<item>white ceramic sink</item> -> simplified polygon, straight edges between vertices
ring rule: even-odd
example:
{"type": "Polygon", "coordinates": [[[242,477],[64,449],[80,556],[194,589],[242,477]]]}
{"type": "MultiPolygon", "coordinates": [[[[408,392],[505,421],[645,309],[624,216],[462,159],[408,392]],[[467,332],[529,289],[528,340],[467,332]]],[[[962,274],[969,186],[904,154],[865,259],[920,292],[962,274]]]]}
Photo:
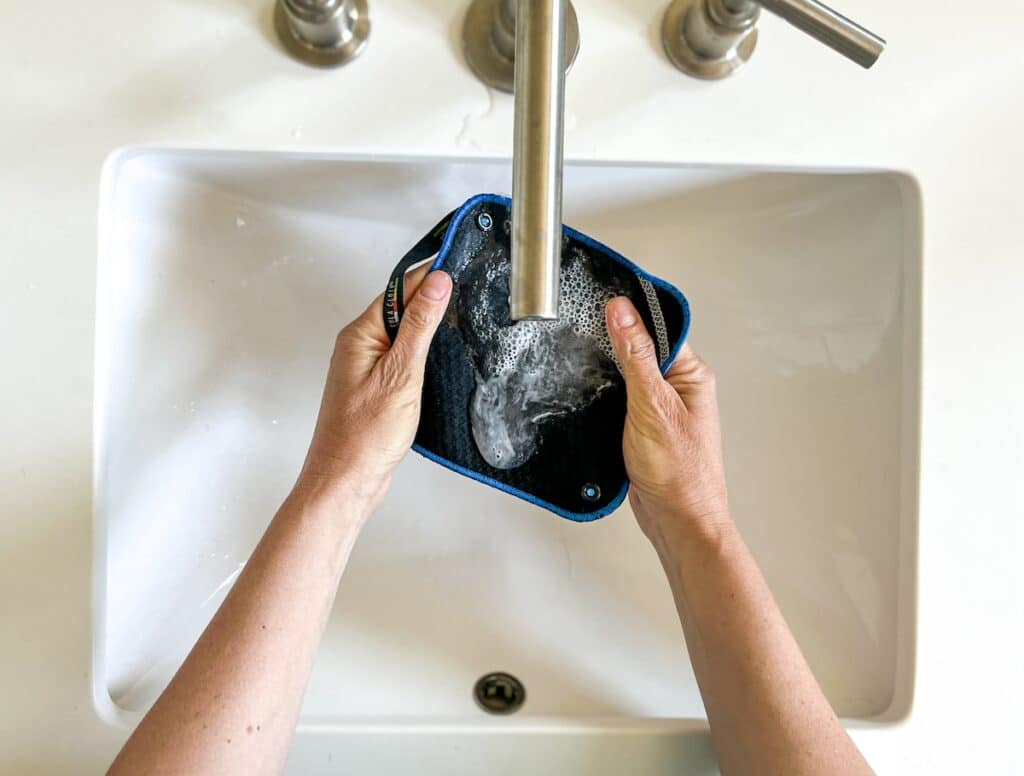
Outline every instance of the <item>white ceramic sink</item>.
{"type": "MultiPolygon", "coordinates": [[[[105,168],[101,209],[95,401],[95,700],[105,719],[130,721],[153,701],[208,621],[296,475],[310,435],[335,332],[380,292],[395,261],[441,216],[475,192],[509,193],[508,161],[378,160],[306,155],[137,149],[116,153],[105,168]]],[[[693,343],[719,374],[728,473],[735,516],[826,693],[842,717],[885,722],[905,717],[912,700],[916,574],[921,254],[919,197],[912,181],[896,173],[803,171],[569,164],[565,174],[565,220],[684,289],[694,307],[693,343]]],[[[705,716],[664,576],[627,507],[595,524],[573,524],[410,455],[383,506],[367,526],[345,575],[304,706],[303,725],[350,726],[682,727],[705,716]],[[470,692],[477,677],[497,669],[521,678],[529,697],[517,716],[495,719],[479,711],[470,692]]]]}

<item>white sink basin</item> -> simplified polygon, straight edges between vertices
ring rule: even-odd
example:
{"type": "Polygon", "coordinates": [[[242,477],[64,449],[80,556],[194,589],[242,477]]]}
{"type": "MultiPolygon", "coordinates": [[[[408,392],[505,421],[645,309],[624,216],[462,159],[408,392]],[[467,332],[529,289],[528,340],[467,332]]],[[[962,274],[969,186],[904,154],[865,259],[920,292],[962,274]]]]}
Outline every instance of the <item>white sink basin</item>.
{"type": "MultiPolygon", "coordinates": [[[[213,613],[296,475],[311,432],[334,335],[381,290],[396,259],[445,213],[474,193],[510,190],[509,162],[387,160],[287,154],[134,150],[114,154],[105,171],[101,209],[95,403],[95,700],[104,718],[130,722],[155,699],[213,613]]],[[[891,172],[841,173],[570,164],[565,173],[565,220],[684,289],[694,307],[693,343],[719,374],[729,483],[735,515],[811,665],[842,717],[887,722],[906,716],[912,699],[916,578],[921,255],[919,198],[912,180],[891,172]]],[[[330,727],[412,725],[683,728],[705,717],[665,578],[627,507],[596,524],[573,524],[410,455],[383,506],[369,523],[347,569],[309,689],[301,721],[330,727]],[[471,691],[477,677],[494,670],[511,672],[526,684],[527,703],[515,717],[490,718],[476,707],[471,691]]]]}

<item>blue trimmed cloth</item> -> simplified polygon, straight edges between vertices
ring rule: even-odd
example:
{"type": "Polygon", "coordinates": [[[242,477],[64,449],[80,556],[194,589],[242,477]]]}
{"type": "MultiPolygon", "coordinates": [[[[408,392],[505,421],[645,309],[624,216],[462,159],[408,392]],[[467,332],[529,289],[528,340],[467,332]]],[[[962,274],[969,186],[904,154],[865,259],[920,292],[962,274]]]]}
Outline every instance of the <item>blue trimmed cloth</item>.
{"type": "Polygon", "coordinates": [[[655,342],[662,371],[666,371],[685,341],[690,327],[690,308],[684,295],[672,285],[647,273],[615,251],[574,229],[563,227],[561,320],[555,323],[513,322],[508,311],[511,201],[507,198],[485,193],[472,198],[437,224],[397,265],[384,297],[384,323],[393,342],[403,314],[404,276],[411,267],[437,255],[431,265],[452,275],[454,288],[448,311],[431,344],[424,381],[422,414],[413,450],[449,469],[577,522],[591,522],[612,513],[623,502],[629,486],[622,455],[622,437],[626,412],[626,392],[604,326],[604,303],[615,295],[630,297],[655,342]]]}

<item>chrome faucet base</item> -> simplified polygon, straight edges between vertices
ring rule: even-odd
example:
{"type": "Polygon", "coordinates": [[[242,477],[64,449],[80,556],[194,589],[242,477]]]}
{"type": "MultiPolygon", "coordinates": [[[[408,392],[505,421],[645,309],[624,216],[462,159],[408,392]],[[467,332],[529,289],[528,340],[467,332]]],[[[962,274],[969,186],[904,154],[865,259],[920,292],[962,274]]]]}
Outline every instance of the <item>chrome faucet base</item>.
{"type": "MultiPolygon", "coordinates": [[[[470,69],[486,85],[506,93],[514,93],[515,25],[514,18],[509,18],[503,0],[472,0],[464,21],[462,36],[463,52],[470,69]]],[[[579,52],[580,40],[578,17],[570,1],[566,21],[565,71],[569,72],[579,52]]]]}
{"type": "Polygon", "coordinates": [[[277,0],[274,12],[274,25],[278,36],[288,53],[303,63],[319,67],[336,67],[346,64],[361,54],[366,46],[371,30],[367,0],[277,0]]]}
{"type": "Polygon", "coordinates": [[[680,70],[692,76],[707,80],[717,80],[732,74],[750,59],[756,47],[758,36],[755,16],[752,22],[737,29],[721,25],[708,13],[706,0],[673,0],[663,18],[662,35],[665,52],[674,65],[680,70]],[[714,49],[706,54],[699,53],[689,41],[695,35],[712,40],[715,44],[714,49]]]}

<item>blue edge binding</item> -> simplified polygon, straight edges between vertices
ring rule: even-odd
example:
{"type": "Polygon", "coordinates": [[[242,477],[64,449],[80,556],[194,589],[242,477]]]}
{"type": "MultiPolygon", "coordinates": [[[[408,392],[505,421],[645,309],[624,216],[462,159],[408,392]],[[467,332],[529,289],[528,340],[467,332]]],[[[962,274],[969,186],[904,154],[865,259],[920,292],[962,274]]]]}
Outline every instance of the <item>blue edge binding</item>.
{"type": "MultiPolygon", "coordinates": [[[[414,443],[412,449],[426,458],[450,470],[548,510],[566,519],[576,522],[591,522],[609,515],[621,505],[627,495],[629,484],[627,480],[611,502],[598,510],[586,513],[571,512],[497,480],[454,463],[414,443]]],[[[687,339],[691,317],[689,303],[680,290],[660,278],[651,275],[614,250],[594,239],[567,226],[563,226],[564,233],[599,253],[605,254],[674,297],[680,303],[683,313],[683,326],[680,336],[672,346],[669,357],[661,367],[663,375],[672,364],[687,339]]],[[[452,219],[437,257],[431,266],[431,270],[443,269],[452,243],[462,221],[475,206],[482,203],[495,203],[510,208],[512,203],[509,198],[493,194],[482,194],[473,197],[464,204],[452,219]]]]}

